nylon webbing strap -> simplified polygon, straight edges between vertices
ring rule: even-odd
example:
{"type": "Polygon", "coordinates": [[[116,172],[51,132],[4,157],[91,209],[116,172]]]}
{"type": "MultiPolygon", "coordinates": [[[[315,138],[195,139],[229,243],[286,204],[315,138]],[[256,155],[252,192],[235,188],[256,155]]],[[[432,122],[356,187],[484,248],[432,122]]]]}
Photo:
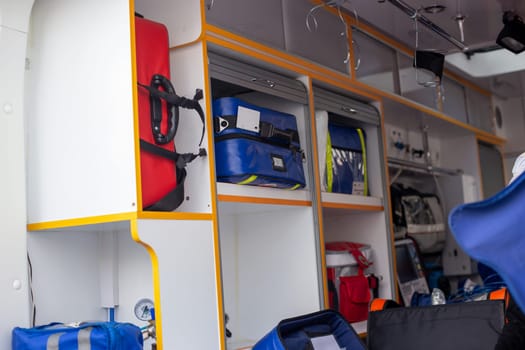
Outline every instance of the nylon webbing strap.
{"type": "Polygon", "coordinates": [[[78,332],[77,341],[78,339],[78,350],[91,350],[91,339],[92,327],[85,327],[87,328],[80,329],[78,332]]]}
{"type": "Polygon", "coordinates": [[[155,203],[143,209],[149,211],[172,211],[179,206],[183,202],[184,198],[184,181],[186,177],[186,173],[185,169],[181,169],[177,168],[177,186],[165,196],[161,199],[155,203]]]}
{"type": "Polygon", "coordinates": [[[206,155],[206,150],[202,148],[200,149],[198,154],[188,153],[183,154],[171,151],[150,143],[141,139],[140,140],[140,145],[141,149],[145,151],[159,156],[165,158],[172,160],[177,164],[177,168],[184,168],[189,162],[193,161],[197,157],[206,155]]]}
{"type": "Polygon", "coordinates": [[[199,100],[203,98],[203,93],[201,89],[197,89],[193,99],[190,99],[176,95],[175,93],[171,94],[154,88],[150,86],[139,83],[139,87],[140,86],[148,90],[151,95],[164,100],[168,103],[175,106],[179,106],[186,109],[194,109],[198,114],[201,120],[203,127],[200,141],[199,146],[201,145],[204,137],[205,131],[205,118],[203,110],[200,105],[199,100]]]}
{"type": "MultiPolygon", "coordinates": [[[[284,140],[289,144],[294,143],[299,143],[299,136],[296,130],[287,129],[285,130],[274,127],[274,125],[268,122],[260,121],[259,124],[259,135],[264,138],[270,138],[275,137],[284,140]]],[[[226,115],[214,118],[214,128],[216,133],[219,133],[227,129],[233,128],[237,128],[237,116],[233,115],[226,115]]]]}
{"type": "Polygon", "coordinates": [[[46,345],[46,350],[59,350],[59,343],[60,337],[66,332],[61,332],[63,333],[59,333],[51,334],[48,339],[46,345]]]}

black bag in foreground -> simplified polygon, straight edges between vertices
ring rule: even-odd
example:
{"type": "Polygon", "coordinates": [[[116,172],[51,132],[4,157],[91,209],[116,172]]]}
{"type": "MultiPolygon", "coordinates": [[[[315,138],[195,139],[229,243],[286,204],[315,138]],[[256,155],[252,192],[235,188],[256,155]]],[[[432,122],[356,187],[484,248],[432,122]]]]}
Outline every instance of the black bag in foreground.
{"type": "Polygon", "coordinates": [[[502,331],[504,323],[505,304],[503,300],[486,300],[461,303],[416,307],[399,307],[370,312],[368,320],[368,350],[465,350],[469,349],[484,350],[493,350],[502,331]]]}

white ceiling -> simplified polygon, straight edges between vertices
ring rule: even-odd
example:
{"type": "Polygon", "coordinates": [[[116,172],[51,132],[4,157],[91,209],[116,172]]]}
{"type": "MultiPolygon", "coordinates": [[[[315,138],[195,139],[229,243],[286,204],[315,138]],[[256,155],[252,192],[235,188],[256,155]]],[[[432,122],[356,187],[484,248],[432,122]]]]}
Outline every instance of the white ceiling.
{"type": "MultiPolygon", "coordinates": [[[[464,25],[464,45],[470,49],[486,48],[495,46],[496,37],[503,27],[502,17],[505,10],[514,10],[525,19],[525,0],[398,0],[414,9],[420,9],[419,13],[456,40],[462,42],[458,23],[454,18],[459,14],[465,16],[464,25]],[[433,5],[441,5],[446,8],[441,12],[434,14],[425,12],[424,8],[433,5]]],[[[348,11],[357,13],[359,20],[364,21],[412,48],[414,48],[416,43],[415,28],[415,21],[406,13],[391,3],[391,0],[336,0],[348,11]]],[[[520,96],[521,92],[520,87],[523,73],[511,73],[485,79],[466,77],[493,91],[496,95],[507,96],[520,96]],[[506,89],[505,93],[500,89],[506,89]]],[[[437,50],[445,54],[462,51],[461,49],[433,31],[418,23],[419,41],[419,48],[437,50]]],[[[454,71],[462,73],[452,67],[445,67],[454,71]]]]}

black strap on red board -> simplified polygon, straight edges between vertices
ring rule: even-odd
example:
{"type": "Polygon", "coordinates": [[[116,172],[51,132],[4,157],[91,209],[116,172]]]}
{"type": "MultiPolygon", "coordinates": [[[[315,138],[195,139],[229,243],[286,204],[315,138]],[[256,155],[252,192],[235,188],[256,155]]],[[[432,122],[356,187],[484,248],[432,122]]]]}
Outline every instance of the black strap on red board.
{"type": "Polygon", "coordinates": [[[173,142],[177,131],[179,120],[179,107],[190,109],[194,109],[198,114],[201,120],[203,126],[199,146],[202,144],[205,132],[205,121],[204,113],[199,102],[203,97],[203,90],[197,89],[195,95],[192,99],[178,96],[169,79],[159,74],[154,74],[149,85],[138,83],[139,86],[147,90],[150,94],[151,130],[156,144],[150,143],[140,138],[140,146],[143,151],[154,154],[161,157],[173,160],[176,168],[177,186],[160,200],[143,209],[147,211],[172,211],[178,207],[184,200],[184,183],[187,173],[185,169],[186,165],[198,157],[207,156],[205,148],[199,148],[199,153],[179,153],[157,146],[173,142]],[[165,135],[161,129],[161,125],[163,116],[162,109],[164,105],[167,109],[167,123],[168,129],[165,135]],[[162,100],[166,101],[163,105],[162,100]]]}

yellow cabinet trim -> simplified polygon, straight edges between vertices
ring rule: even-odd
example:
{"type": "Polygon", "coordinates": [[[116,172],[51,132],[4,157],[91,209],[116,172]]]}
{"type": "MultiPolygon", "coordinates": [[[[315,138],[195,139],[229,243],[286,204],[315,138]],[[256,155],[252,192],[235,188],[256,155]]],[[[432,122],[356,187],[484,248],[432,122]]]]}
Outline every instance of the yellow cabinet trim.
{"type": "Polygon", "coordinates": [[[122,221],[132,220],[137,218],[137,212],[128,212],[130,213],[125,213],[105,215],[80,218],[59,220],[37,223],[31,223],[27,225],[27,231],[38,231],[63,228],[70,227],[90,225],[122,221]]]}

